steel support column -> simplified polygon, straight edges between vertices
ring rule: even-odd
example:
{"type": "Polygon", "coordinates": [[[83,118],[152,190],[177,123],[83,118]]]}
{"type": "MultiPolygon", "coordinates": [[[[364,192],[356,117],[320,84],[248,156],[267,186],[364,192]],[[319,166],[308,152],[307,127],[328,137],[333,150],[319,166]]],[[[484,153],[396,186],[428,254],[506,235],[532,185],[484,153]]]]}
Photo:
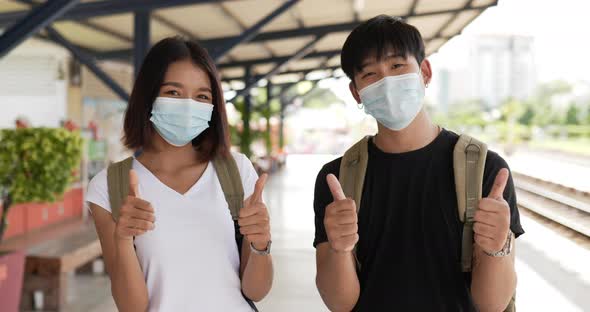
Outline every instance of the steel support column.
{"type": "MultiPolygon", "coordinates": [[[[242,117],[243,125],[242,135],[240,145],[240,151],[250,158],[251,151],[250,149],[251,141],[250,121],[252,108],[252,101],[251,96],[249,91],[244,93],[244,105],[242,117]]],[[[245,67],[245,78],[248,84],[251,80],[251,67],[245,67]]]]}
{"type": "Polygon", "coordinates": [[[150,47],[151,30],[150,27],[150,11],[144,10],[137,10],[134,15],[134,58],[134,73],[136,78],[138,76],[139,70],[148,51],[150,47]]]}
{"type": "Polygon", "coordinates": [[[270,157],[272,150],[272,135],[270,119],[272,114],[271,109],[271,105],[270,105],[273,98],[273,85],[271,81],[269,80],[266,87],[267,95],[266,103],[265,106],[266,112],[265,116],[266,120],[266,141],[267,153],[270,157]]]}
{"type": "Polygon", "coordinates": [[[286,105],[285,101],[282,96],[279,97],[280,105],[279,126],[279,148],[282,152],[284,149],[284,127],[285,109],[286,105]]]}

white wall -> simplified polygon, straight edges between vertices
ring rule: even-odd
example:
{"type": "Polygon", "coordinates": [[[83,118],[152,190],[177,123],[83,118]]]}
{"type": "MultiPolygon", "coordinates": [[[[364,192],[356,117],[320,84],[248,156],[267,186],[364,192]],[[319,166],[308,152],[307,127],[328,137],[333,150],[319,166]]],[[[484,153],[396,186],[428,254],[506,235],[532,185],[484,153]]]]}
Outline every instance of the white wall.
{"type": "Polygon", "coordinates": [[[66,117],[67,111],[67,67],[69,55],[67,51],[53,44],[35,39],[31,39],[22,44],[0,60],[0,128],[13,128],[16,116],[25,115],[35,127],[43,126],[52,127],[58,127],[60,121],[66,117]]]}

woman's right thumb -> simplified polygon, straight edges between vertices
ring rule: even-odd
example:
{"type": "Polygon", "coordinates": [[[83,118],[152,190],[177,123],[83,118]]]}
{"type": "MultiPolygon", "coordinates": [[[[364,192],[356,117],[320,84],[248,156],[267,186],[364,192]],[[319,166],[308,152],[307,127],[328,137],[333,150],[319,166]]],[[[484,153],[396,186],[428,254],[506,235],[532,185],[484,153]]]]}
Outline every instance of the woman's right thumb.
{"type": "Polygon", "coordinates": [[[132,196],[137,197],[139,196],[138,185],[138,178],[137,174],[134,169],[131,169],[129,172],[129,195],[132,196]]]}

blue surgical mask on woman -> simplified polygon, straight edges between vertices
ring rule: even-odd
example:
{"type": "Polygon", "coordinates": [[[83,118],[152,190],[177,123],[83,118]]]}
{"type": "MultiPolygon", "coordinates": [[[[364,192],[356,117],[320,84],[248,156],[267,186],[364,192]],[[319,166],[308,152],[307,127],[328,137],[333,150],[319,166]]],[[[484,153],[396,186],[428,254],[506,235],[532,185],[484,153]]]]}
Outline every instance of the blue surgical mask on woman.
{"type": "Polygon", "coordinates": [[[157,132],[170,144],[178,147],[186,145],[208,128],[214,105],[207,103],[199,102],[189,98],[179,98],[157,97],[153,104],[151,120],[157,132]]]}
{"type": "Polygon", "coordinates": [[[411,73],[395,76],[388,76],[360,90],[359,93],[361,99],[366,113],[372,116],[380,123],[391,130],[398,131],[408,127],[418,114],[422,108],[425,90],[421,77],[418,73],[411,73]]]}

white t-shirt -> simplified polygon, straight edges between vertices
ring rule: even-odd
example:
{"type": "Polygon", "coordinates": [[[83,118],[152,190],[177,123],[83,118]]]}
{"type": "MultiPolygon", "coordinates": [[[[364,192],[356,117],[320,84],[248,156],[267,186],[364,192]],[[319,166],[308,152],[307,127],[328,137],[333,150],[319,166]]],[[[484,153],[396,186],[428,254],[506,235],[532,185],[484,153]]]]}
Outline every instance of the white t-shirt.
{"type": "MultiPolygon", "coordinates": [[[[139,193],[141,198],[151,203],[155,211],[156,221],[156,229],[135,238],[136,252],[145,278],[149,296],[149,311],[167,312],[186,311],[253,311],[242,295],[239,274],[240,260],[235,238],[233,221],[213,164],[210,162],[199,180],[183,195],[175,191],[164,184],[135,158],[133,164],[139,179],[139,193]]],[[[87,200],[111,212],[108,194],[106,169],[95,176],[88,185],[87,200]]],[[[246,198],[253,193],[257,174],[251,163],[243,154],[234,154],[242,180],[246,198]]]]}

